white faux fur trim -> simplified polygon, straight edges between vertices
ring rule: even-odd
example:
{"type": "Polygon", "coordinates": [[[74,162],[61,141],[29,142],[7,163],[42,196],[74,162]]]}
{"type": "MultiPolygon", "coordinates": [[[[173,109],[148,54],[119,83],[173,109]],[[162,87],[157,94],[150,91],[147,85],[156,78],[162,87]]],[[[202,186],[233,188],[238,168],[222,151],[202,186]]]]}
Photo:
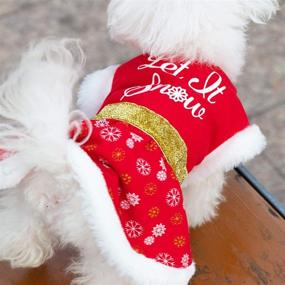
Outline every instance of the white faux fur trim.
{"type": "Polygon", "coordinates": [[[190,279],[193,275],[195,271],[195,266],[194,261],[188,268],[182,269],[172,268],[159,263],[140,254],[133,250],[128,241],[124,233],[113,203],[110,198],[104,178],[100,170],[87,154],[71,140],[68,147],[68,158],[79,183],[80,183],[83,203],[83,210],[88,222],[92,229],[96,241],[107,261],[117,269],[121,275],[129,278],[137,285],[187,285],[190,279]]]}
{"type": "Polygon", "coordinates": [[[78,96],[77,104],[80,110],[81,110],[90,118],[94,116],[99,110],[107,96],[111,92],[113,80],[114,75],[119,65],[112,65],[102,70],[98,70],[86,76],[81,84],[78,96]]]}
{"type": "Polygon", "coordinates": [[[252,125],[239,132],[229,139],[216,149],[207,156],[200,164],[193,168],[189,175],[183,183],[183,186],[187,185],[187,182],[196,180],[197,181],[208,177],[217,171],[222,170],[226,172],[232,169],[240,164],[245,162],[251,159],[257,155],[262,152],[266,145],[266,140],[264,136],[257,125],[252,125]]]}

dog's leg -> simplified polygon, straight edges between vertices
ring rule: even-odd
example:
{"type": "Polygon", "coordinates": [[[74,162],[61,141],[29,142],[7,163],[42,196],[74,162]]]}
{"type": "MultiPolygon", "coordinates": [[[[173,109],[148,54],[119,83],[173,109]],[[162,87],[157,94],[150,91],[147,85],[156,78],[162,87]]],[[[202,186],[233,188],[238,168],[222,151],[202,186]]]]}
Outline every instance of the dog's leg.
{"type": "Polygon", "coordinates": [[[0,260],[10,261],[12,267],[38,267],[54,254],[53,253],[52,243],[46,229],[40,218],[31,210],[26,202],[20,189],[8,189],[0,192],[0,260]]]}
{"type": "Polygon", "coordinates": [[[46,210],[45,215],[45,221],[49,224],[50,230],[59,238],[61,246],[72,245],[79,251],[79,258],[67,269],[78,276],[72,282],[73,285],[108,285],[112,284],[121,285],[128,285],[118,275],[114,269],[105,262],[103,257],[99,251],[98,246],[91,229],[86,220],[86,218],[83,214],[80,193],[80,188],[74,180],[73,187],[69,187],[69,192],[68,199],[64,200],[60,199],[58,203],[51,208],[46,210]]]}
{"type": "Polygon", "coordinates": [[[98,284],[103,285],[108,285],[112,284],[121,285],[131,285],[127,281],[122,279],[117,273],[110,265],[106,263],[94,242],[92,242],[92,247],[86,247],[81,251],[81,255],[79,259],[70,266],[69,269],[70,271],[79,276],[73,280],[72,285],[94,285],[98,284]]]}
{"type": "Polygon", "coordinates": [[[223,171],[218,171],[207,178],[203,180],[197,181],[192,181],[190,180],[188,185],[184,190],[184,203],[190,225],[192,227],[199,226],[209,221],[216,216],[217,208],[220,203],[223,199],[222,192],[224,181],[224,175],[223,171]]]}

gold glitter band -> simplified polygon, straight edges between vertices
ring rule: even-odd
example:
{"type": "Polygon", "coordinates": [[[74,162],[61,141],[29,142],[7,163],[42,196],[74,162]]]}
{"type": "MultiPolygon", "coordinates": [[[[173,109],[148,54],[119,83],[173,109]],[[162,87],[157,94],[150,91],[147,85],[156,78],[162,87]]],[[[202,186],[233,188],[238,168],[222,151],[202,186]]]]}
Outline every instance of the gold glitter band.
{"type": "Polygon", "coordinates": [[[168,162],[171,166],[180,182],[184,180],[187,175],[186,162],[187,164],[187,148],[185,143],[175,128],[163,117],[145,107],[133,103],[123,102],[122,103],[110,104],[104,107],[96,117],[96,119],[115,119],[127,122],[127,123],[131,124],[145,132],[153,138],[157,142],[164,154],[168,162]]]}

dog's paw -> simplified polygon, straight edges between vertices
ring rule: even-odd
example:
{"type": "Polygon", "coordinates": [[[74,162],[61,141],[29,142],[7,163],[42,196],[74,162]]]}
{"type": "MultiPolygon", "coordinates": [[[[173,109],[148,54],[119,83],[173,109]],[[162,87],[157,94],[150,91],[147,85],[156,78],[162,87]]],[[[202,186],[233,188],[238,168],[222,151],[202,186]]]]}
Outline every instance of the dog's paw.
{"type": "Polygon", "coordinates": [[[31,216],[29,217],[25,217],[25,212],[23,212],[21,217],[18,212],[16,216],[15,211],[3,210],[0,213],[0,218],[6,219],[0,223],[0,261],[8,261],[13,268],[26,267],[37,267],[41,265],[53,255],[53,246],[55,241],[48,233],[43,224],[31,216]]]}
{"type": "Polygon", "coordinates": [[[192,209],[188,211],[187,212],[188,221],[191,228],[193,228],[201,226],[206,223],[209,222],[217,216],[217,206],[212,206],[208,208],[204,208],[196,209],[197,210],[192,209]]]}
{"type": "Polygon", "coordinates": [[[34,233],[28,231],[24,234],[20,233],[17,235],[12,236],[0,245],[0,260],[6,261],[10,262],[12,268],[29,268],[38,267],[44,263],[47,259],[51,258],[54,252],[51,242],[44,234],[34,233]]]}
{"type": "Polygon", "coordinates": [[[192,182],[189,183],[188,187],[184,188],[184,204],[190,226],[195,227],[200,226],[210,221],[216,217],[219,204],[224,200],[222,193],[224,182],[224,177],[223,172],[217,172],[206,179],[192,182]]]}

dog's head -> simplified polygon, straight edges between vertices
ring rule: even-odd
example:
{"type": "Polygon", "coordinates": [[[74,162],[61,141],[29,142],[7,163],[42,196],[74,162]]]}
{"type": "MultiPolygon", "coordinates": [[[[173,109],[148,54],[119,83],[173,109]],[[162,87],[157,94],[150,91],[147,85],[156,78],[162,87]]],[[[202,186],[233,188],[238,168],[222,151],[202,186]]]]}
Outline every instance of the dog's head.
{"type": "Polygon", "coordinates": [[[161,56],[169,58],[184,58],[206,62],[217,65],[224,69],[234,81],[241,70],[244,60],[244,54],[246,38],[245,36],[246,28],[250,21],[257,23],[265,23],[278,8],[278,4],[277,0],[111,0],[108,11],[108,24],[112,38],[122,43],[127,43],[139,47],[142,51],[155,56],[161,56]]]}

